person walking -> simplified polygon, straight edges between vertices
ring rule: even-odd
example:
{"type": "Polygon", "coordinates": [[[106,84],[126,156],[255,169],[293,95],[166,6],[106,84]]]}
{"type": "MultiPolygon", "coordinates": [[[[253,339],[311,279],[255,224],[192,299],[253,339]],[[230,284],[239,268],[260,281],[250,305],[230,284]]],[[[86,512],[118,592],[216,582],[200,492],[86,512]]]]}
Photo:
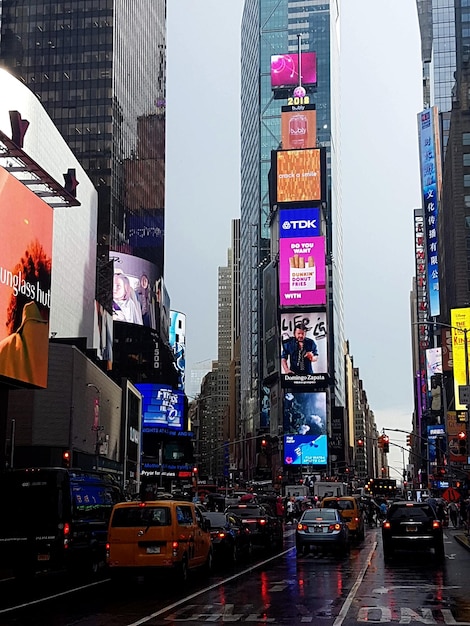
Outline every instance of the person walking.
{"type": "Polygon", "coordinates": [[[458,528],[459,524],[459,510],[458,506],[456,502],[452,501],[451,503],[450,501],[449,507],[448,507],[450,520],[452,524],[453,528],[458,528]]]}

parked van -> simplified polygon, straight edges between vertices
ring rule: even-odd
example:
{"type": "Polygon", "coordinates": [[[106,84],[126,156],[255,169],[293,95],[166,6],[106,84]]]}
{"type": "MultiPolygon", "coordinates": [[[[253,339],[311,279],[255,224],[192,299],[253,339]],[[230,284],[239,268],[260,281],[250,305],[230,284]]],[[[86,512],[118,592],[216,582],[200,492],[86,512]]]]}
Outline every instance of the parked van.
{"type": "Polygon", "coordinates": [[[193,568],[204,567],[208,573],[212,567],[212,548],[209,524],[192,502],[174,500],[141,501],[118,503],[113,509],[108,527],[107,561],[111,576],[126,573],[135,573],[140,574],[151,571],[168,571],[175,572],[181,580],[185,581],[193,568]]]}
{"type": "Polygon", "coordinates": [[[341,517],[347,524],[351,536],[361,541],[365,538],[365,524],[363,511],[357,498],[350,496],[345,496],[343,497],[326,497],[321,502],[321,508],[330,508],[339,510],[341,517]]]}

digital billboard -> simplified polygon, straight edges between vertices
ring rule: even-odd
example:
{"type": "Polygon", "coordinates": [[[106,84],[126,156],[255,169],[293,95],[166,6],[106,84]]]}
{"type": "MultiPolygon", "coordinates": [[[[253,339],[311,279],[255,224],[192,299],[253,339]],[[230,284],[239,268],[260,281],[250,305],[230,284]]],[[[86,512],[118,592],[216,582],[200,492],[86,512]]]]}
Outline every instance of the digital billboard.
{"type": "Polygon", "coordinates": [[[280,318],[280,333],[281,383],[282,387],[292,388],[313,389],[326,387],[328,382],[327,316],[325,311],[319,312],[299,311],[286,313],[282,312],[280,318]]]}
{"type": "Polygon", "coordinates": [[[158,267],[145,259],[115,251],[110,251],[110,259],[114,261],[113,300],[113,320],[123,322],[146,326],[158,330],[157,310],[158,298],[158,267]]]}
{"type": "Polygon", "coordinates": [[[284,150],[276,151],[276,195],[278,203],[304,202],[319,201],[323,200],[322,161],[321,148],[310,148],[306,149],[284,150]]]}
{"type": "Polygon", "coordinates": [[[263,317],[264,339],[263,346],[264,350],[263,377],[265,379],[278,372],[279,357],[278,356],[278,311],[277,278],[277,268],[274,263],[269,263],[263,271],[263,317]]]}
{"type": "Polygon", "coordinates": [[[271,76],[271,85],[273,89],[302,85],[316,85],[317,81],[316,52],[302,52],[300,56],[300,69],[299,66],[299,57],[298,53],[291,53],[275,55],[271,56],[270,72],[271,76]]]}
{"type": "Polygon", "coordinates": [[[436,348],[428,348],[426,351],[426,360],[427,372],[428,388],[431,389],[431,377],[437,374],[442,374],[442,348],[438,347],[436,348]]]}
{"type": "Polygon", "coordinates": [[[467,367],[465,362],[466,356],[470,355],[469,345],[465,346],[465,342],[468,341],[467,331],[470,332],[470,308],[468,308],[451,309],[452,343],[453,368],[454,380],[455,404],[455,409],[458,410],[466,409],[467,407],[459,402],[459,386],[467,385],[467,367]]]}
{"type": "Polygon", "coordinates": [[[322,305],[326,304],[326,286],[325,237],[310,237],[302,235],[294,236],[294,232],[291,238],[281,237],[279,241],[279,286],[280,306],[322,305]]]}
{"type": "Polygon", "coordinates": [[[172,348],[175,355],[176,365],[178,370],[179,378],[178,389],[185,391],[185,352],[186,346],[185,337],[186,315],[180,312],[174,311],[170,311],[169,343],[172,348]]]}
{"type": "Polygon", "coordinates": [[[49,321],[51,305],[51,281],[53,226],[53,209],[0,166],[0,218],[2,239],[0,250],[0,375],[14,384],[22,383],[43,388],[47,387],[49,329],[49,321]]]}
{"type": "Polygon", "coordinates": [[[184,394],[168,386],[155,384],[140,383],[135,385],[142,395],[142,424],[143,432],[151,432],[155,428],[166,428],[174,430],[182,430],[184,421],[184,394]]]}
{"type": "Polygon", "coordinates": [[[327,435],[310,436],[306,435],[284,435],[284,465],[288,466],[293,465],[326,465],[328,456],[327,441],[327,435]]]}
{"type": "Polygon", "coordinates": [[[429,305],[429,315],[433,317],[440,315],[439,289],[438,221],[438,205],[441,187],[441,154],[439,132],[439,117],[438,108],[435,106],[418,113],[418,126],[421,178],[426,244],[427,281],[429,305]]]}
{"type": "Polygon", "coordinates": [[[311,148],[316,147],[316,109],[315,105],[301,105],[297,106],[294,105],[290,106],[283,106],[281,109],[281,130],[282,148],[285,150],[311,148]]]}
{"type": "Polygon", "coordinates": [[[327,396],[326,392],[309,393],[291,392],[284,393],[283,414],[283,428],[284,434],[314,435],[327,434],[327,396]]]}

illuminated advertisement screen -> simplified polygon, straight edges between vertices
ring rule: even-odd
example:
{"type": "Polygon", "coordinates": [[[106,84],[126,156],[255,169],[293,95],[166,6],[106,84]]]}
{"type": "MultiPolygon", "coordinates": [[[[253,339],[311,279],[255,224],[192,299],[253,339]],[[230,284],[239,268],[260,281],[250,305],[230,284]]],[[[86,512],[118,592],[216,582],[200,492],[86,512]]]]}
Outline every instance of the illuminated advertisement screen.
{"type": "Polygon", "coordinates": [[[172,348],[175,355],[177,370],[178,368],[179,378],[178,389],[183,390],[184,392],[185,378],[185,334],[186,318],[185,314],[175,311],[170,311],[169,343],[172,348]]]}
{"type": "Polygon", "coordinates": [[[325,237],[309,237],[301,235],[293,238],[280,238],[279,245],[279,294],[281,306],[324,305],[326,301],[326,275],[325,252],[325,237]]]}
{"type": "Polygon", "coordinates": [[[154,264],[141,258],[115,251],[110,251],[110,257],[114,262],[113,295],[113,320],[123,322],[146,326],[158,330],[157,310],[158,270],[154,264]]]}
{"type": "Polygon", "coordinates": [[[438,424],[427,426],[428,452],[428,457],[430,462],[435,462],[437,458],[437,452],[438,438],[439,440],[439,446],[442,452],[446,452],[446,435],[445,428],[443,424],[438,424]]]}
{"type": "Polygon", "coordinates": [[[432,107],[421,112],[418,116],[418,128],[420,155],[421,183],[423,203],[426,245],[427,279],[429,306],[429,316],[440,316],[439,287],[438,227],[438,206],[441,184],[441,161],[439,131],[439,120],[437,107],[432,107]]]}
{"type": "Polygon", "coordinates": [[[326,312],[310,312],[304,311],[281,313],[280,320],[280,329],[281,385],[285,388],[297,388],[308,389],[324,388],[328,383],[327,322],[326,312]]]}
{"type": "Polygon", "coordinates": [[[284,435],[284,465],[288,466],[293,465],[303,466],[304,465],[323,465],[327,464],[328,453],[327,448],[327,435],[310,436],[306,435],[284,435]]]}
{"type": "Polygon", "coordinates": [[[428,388],[431,389],[431,377],[437,374],[442,374],[442,350],[441,346],[436,348],[430,348],[426,350],[426,358],[427,372],[428,388]]]}
{"type": "Polygon", "coordinates": [[[283,410],[283,420],[284,434],[314,435],[327,434],[327,397],[326,392],[309,393],[297,392],[286,392],[284,395],[283,410]]]}
{"type": "Polygon", "coordinates": [[[135,215],[129,214],[126,218],[126,224],[127,234],[131,248],[131,252],[140,257],[151,259],[157,267],[158,278],[163,275],[164,261],[164,209],[145,209],[144,215],[135,215]]]}
{"type": "Polygon", "coordinates": [[[321,150],[318,148],[302,149],[276,151],[277,160],[276,167],[277,203],[299,202],[322,201],[321,150]]]}
{"type": "Polygon", "coordinates": [[[152,428],[167,428],[175,430],[182,430],[184,419],[184,394],[171,388],[166,385],[150,384],[145,383],[135,385],[142,395],[142,423],[143,431],[150,432],[152,428]]]}
{"type": "Polygon", "coordinates": [[[263,317],[264,339],[263,345],[264,349],[263,374],[267,378],[278,372],[279,357],[278,356],[278,306],[277,283],[277,268],[273,263],[269,263],[263,271],[263,317]]]}
{"type": "Polygon", "coordinates": [[[299,55],[296,53],[290,53],[271,56],[271,85],[273,89],[301,85],[315,85],[317,81],[316,56],[316,52],[302,52],[300,59],[300,73],[299,70],[299,55]]]}
{"type": "MultiPolygon", "coordinates": [[[[459,386],[465,386],[467,383],[466,365],[465,361],[466,353],[465,341],[468,339],[466,330],[470,328],[470,308],[461,308],[457,309],[451,309],[452,343],[453,368],[454,378],[455,406],[457,411],[468,408],[459,402],[459,386]]],[[[470,351],[467,345],[467,350],[470,355],[470,351]]]]}
{"type": "Polygon", "coordinates": [[[0,218],[1,228],[0,265],[0,376],[9,379],[13,384],[22,383],[43,388],[47,387],[49,324],[51,301],[51,280],[53,225],[53,209],[4,170],[0,167],[0,218]]]}
{"type": "Polygon", "coordinates": [[[315,105],[299,105],[301,106],[282,107],[281,112],[281,128],[282,148],[285,150],[311,148],[316,148],[316,112],[315,105]]]}

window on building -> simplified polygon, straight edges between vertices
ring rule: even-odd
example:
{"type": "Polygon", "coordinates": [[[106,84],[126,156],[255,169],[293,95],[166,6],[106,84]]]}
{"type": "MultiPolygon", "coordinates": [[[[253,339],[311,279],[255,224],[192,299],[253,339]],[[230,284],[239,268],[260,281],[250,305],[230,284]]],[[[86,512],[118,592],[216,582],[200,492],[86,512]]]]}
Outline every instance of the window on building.
{"type": "Polygon", "coordinates": [[[462,136],[462,145],[470,145],[470,133],[463,133],[462,136]]]}
{"type": "Polygon", "coordinates": [[[467,153],[463,154],[463,165],[466,166],[470,166],[470,153],[467,153]]]}
{"type": "Polygon", "coordinates": [[[464,186],[466,187],[470,187],[470,176],[469,174],[465,174],[463,178],[464,178],[464,186]]]}

